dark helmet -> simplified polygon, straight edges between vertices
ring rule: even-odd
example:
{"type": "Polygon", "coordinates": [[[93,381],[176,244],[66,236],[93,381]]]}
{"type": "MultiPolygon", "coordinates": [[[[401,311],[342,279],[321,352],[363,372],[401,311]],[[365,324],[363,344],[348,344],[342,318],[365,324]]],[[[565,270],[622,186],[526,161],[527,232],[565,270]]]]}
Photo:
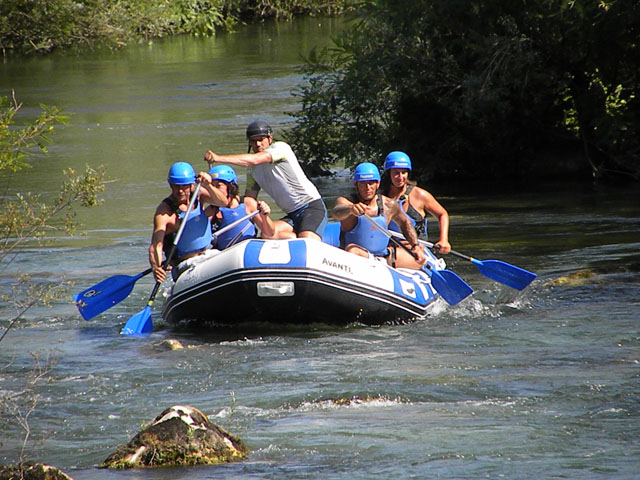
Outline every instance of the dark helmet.
{"type": "Polygon", "coordinates": [[[269,124],[262,120],[257,120],[252,122],[247,126],[246,133],[246,137],[249,138],[253,136],[261,135],[268,136],[272,136],[273,132],[269,124]]]}

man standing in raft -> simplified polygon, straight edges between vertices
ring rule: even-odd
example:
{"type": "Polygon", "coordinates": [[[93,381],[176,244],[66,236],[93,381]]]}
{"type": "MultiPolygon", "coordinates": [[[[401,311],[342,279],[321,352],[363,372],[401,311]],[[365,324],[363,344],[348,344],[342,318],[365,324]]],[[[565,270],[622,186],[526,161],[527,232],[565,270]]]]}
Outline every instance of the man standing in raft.
{"type": "Polygon", "coordinates": [[[320,194],[314,184],[307,178],[290,146],[282,141],[274,141],[271,127],[264,120],[257,120],[247,125],[246,136],[250,146],[248,154],[220,155],[208,149],[203,159],[211,166],[215,163],[227,164],[247,168],[247,185],[244,198],[246,204],[256,200],[261,187],[287,215],[275,223],[275,238],[305,238],[320,240],[328,219],[326,208],[320,194]]]}

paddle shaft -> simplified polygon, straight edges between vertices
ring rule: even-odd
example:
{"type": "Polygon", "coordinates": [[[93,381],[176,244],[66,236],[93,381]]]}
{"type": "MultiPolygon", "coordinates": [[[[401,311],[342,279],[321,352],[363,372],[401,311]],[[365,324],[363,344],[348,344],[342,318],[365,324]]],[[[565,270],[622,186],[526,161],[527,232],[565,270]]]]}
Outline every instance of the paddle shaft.
{"type": "MultiPolygon", "coordinates": [[[[479,271],[486,277],[515,289],[522,290],[532,282],[536,278],[536,274],[528,271],[516,266],[497,260],[479,260],[455,251],[451,250],[450,254],[471,262],[478,267],[479,271]]],[[[420,240],[420,243],[431,249],[438,250],[438,247],[429,242],[420,240]]]]}
{"type": "MultiPolygon", "coordinates": [[[[451,306],[455,305],[471,294],[473,291],[470,286],[454,273],[446,270],[439,271],[427,262],[424,268],[431,278],[432,285],[436,290],[445,300],[451,306]]],[[[371,223],[386,236],[397,245],[403,248],[407,251],[418,261],[417,254],[393,236],[394,235],[375,222],[372,218],[365,214],[366,219],[371,223]]]]}
{"type": "MultiPolygon", "coordinates": [[[[453,255],[468,261],[475,263],[477,263],[477,260],[472,257],[463,254],[453,250],[449,250],[451,251],[449,253],[453,255]]],[[[421,240],[419,238],[418,242],[423,245],[430,249],[435,249],[437,252],[439,249],[439,247],[432,243],[427,241],[421,240]]]]}
{"type": "MultiPolygon", "coordinates": [[[[156,281],[146,306],[142,311],[129,318],[122,330],[121,333],[127,335],[136,335],[145,333],[149,333],[153,330],[152,315],[152,305],[162,282],[156,281]]],[[[190,200],[188,207],[182,220],[171,249],[162,268],[166,271],[174,254],[178,243],[186,225],[189,219],[189,215],[198,196],[202,184],[198,182],[190,200]]]]}
{"type": "Polygon", "coordinates": [[[213,236],[216,237],[229,230],[230,230],[239,224],[247,220],[249,220],[255,216],[259,213],[261,213],[257,210],[243,217],[238,219],[213,233],[213,236]]]}
{"type": "MultiPolygon", "coordinates": [[[[449,250],[451,251],[449,253],[455,256],[471,262],[474,263],[478,263],[478,261],[472,257],[466,255],[453,250],[449,250]]],[[[419,240],[419,243],[423,244],[425,246],[430,249],[434,249],[439,252],[439,246],[437,246],[430,242],[422,240],[419,240]]]]}
{"type": "MultiPolygon", "coordinates": [[[[163,265],[163,269],[166,270],[170,264],[180,239],[188,221],[189,215],[198,197],[199,191],[201,187],[201,183],[197,183],[196,188],[192,196],[184,217],[180,224],[178,231],[174,239],[173,244],[169,253],[167,256],[163,265]]],[[[151,306],[160,287],[162,282],[156,281],[156,283],[149,298],[148,306],[151,306]]]]}
{"type": "Polygon", "coordinates": [[[418,255],[405,245],[394,237],[390,232],[385,229],[380,225],[372,218],[369,215],[365,214],[363,216],[374,226],[382,233],[388,238],[396,244],[404,249],[413,256],[416,261],[418,260],[418,255]]]}

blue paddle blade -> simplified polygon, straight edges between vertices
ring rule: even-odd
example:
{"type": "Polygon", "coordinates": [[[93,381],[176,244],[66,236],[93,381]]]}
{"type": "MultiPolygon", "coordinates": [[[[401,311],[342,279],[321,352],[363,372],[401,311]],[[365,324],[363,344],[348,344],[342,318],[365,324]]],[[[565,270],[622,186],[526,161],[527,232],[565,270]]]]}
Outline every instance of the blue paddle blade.
{"type": "Polygon", "coordinates": [[[472,288],[454,272],[447,270],[435,270],[431,268],[425,268],[424,270],[430,275],[432,284],[434,288],[438,293],[450,306],[454,306],[474,292],[472,288]]]}
{"type": "Polygon", "coordinates": [[[151,268],[134,276],[122,275],[117,275],[109,278],[79,293],[74,295],[73,299],[82,317],[87,321],[99,314],[110,308],[124,299],[130,294],[136,281],[150,272],[151,268]]]}
{"type": "Polygon", "coordinates": [[[153,332],[152,309],[150,305],[149,305],[140,312],[129,318],[122,330],[120,334],[129,335],[147,334],[153,332]]]}
{"type": "Polygon", "coordinates": [[[479,272],[491,279],[515,289],[522,290],[530,284],[538,275],[521,268],[498,260],[488,260],[480,261],[474,259],[474,263],[478,266],[479,272]]]}

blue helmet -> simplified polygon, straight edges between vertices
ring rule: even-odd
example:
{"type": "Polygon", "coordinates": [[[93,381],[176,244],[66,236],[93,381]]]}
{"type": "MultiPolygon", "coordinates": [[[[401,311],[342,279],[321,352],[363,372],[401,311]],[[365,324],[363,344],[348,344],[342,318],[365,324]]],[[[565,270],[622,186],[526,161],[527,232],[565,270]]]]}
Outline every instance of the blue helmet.
{"type": "Polygon", "coordinates": [[[210,174],[213,180],[220,180],[224,181],[228,183],[238,183],[237,178],[236,172],[230,167],[226,165],[218,165],[211,168],[208,173],[210,174]]]}
{"type": "Polygon", "coordinates": [[[381,181],[380,173],[378,167],[372,163],[368,162],[365,162],[358,165],[355,169],[353,179],[354,183],[365,181],[381,181]]]}
{"type": "Polygon", "coordinates": [[[183,162],[177,162],[171,166],[168,176],[168,183],[171,185],[185,185],[192,184],[196,182],[196,177],[195,172],[193,168],[189,163],[183,162]]]}
{"type": "Polygon", "coordinates": [[[391,151],[386,157],[384,164],[384,170],[385,172],[392,168],[405,169],[411,170],[412,168],[411,161],[408,155],[401,151],[391,151]]]}

